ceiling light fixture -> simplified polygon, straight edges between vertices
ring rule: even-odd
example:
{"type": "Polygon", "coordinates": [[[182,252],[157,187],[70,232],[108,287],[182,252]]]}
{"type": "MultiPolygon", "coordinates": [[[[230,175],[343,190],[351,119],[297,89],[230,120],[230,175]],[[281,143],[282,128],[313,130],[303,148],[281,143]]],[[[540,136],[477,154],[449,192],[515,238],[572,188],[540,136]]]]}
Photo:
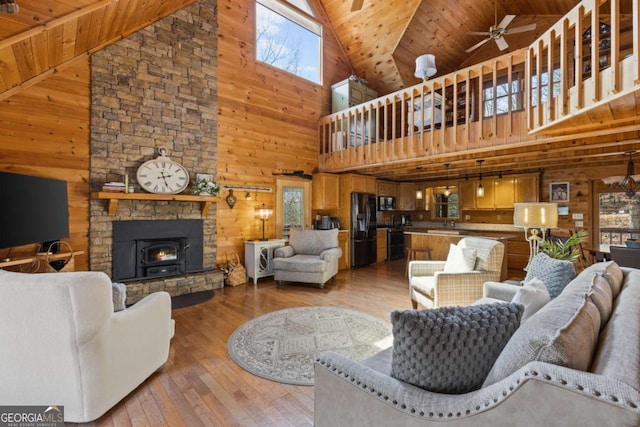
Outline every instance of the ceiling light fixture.
{"type": "Polygon", "coordinates": [[[423,82],[427,82],[428,78],[436,74],[437,70],[435,62],[435,56],[432,54],[425,54],[416,58],[416,69],[414,75],[415,77],[423,79],[423,82]]]}
{"type": "Polygon", "coordinates": [[[611,176],[603,178],[602,180],[607,186],[616,190],[624,192],[629,197],[634,197],[640,186],[640,174],[636,175],[634,169],[634,164],[632,160],[632,155],[636,153],[636,151],[628,151],[624,153],[629,155],[629,159],[627,163],[627,171],[625,176],[611,176]]]}
{"type": "Polygon", "coordinates": [[[447,178],[446,183],[446,187],[444,193],[444,195],[448,198],[451,193],[449,185],[449,171],[450,163],[445,163],[444,165],[446,169],[447,178]]]}
{"type": "Polygon", "coordinates": [[[480,169],[479,176],[479,183],[477,189],[477,194],[476,192],[477,197],[484,197],[484,188],[482,182],[482,175],[481,168],[482,164],[484,161],[483,159],[476,160],[476,161],[479,165],[480,169]]]}

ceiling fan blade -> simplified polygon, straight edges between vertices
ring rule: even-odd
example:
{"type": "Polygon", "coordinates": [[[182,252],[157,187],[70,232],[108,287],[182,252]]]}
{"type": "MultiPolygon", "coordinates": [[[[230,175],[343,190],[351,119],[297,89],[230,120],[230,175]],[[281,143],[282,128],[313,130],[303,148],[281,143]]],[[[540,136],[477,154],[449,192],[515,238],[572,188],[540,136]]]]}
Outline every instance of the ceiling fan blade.
{"type": "Polygon", "coordinates": [[[504,32],[504,34],[511,34],[524,32],[534,30],[536,27],[536,23],[507,29],[504,32]]]}
{"type": "Polygon", "coordinates": [[[352,4],[351,9],[352,12],[360,10],[362,8],[364,0],[352,0],[352,4]]]}
{"type": "Polygon", "coordinates": [[[502,51],[509,48],[507,47],[509,47],[506,41],[503,37],[499,37],[495,39],[495,41],[499,49],[502,51]]]}
{"type": "Polygon", "coordinates": [[[492,38],[487,38],[466,50],[467,53],[472,51],[480,47],[489,41],[492,38]]]}
{"type": "Polygon", "coordinates": [[[477,31],[479,32],[468,32],[467,35],[480,35],[485,36],[490,35],[490,33],[486,31],[481,32],[477,31]]]}
{"type": "Polygon", "coordinates": [[[497,28],[503,28],[503,29],[507,27],[515,17],[515,15],[506,15],[502,20],[497,26],[497,28]]]}

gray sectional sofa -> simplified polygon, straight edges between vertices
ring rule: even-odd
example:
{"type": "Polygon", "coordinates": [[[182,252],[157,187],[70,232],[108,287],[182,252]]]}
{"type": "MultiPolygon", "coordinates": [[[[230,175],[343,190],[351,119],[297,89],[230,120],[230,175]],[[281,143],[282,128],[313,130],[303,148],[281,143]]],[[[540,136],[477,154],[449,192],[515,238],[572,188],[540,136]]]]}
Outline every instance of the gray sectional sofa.
{"type": "MultiPolygon", "coordinates": [[[[323,353],[315,363],[315,426],[427,426],[431,425],[484,426],[640,426],[640,270],[620,267],[612,262],[594,264],[580,273],[562,292],[519,326],[496,360],[481,389],[462,394],[434,393],[391,377],[392,349],[388,349],[363,362],[354,362],[334,353],[323,353]]],[[[509,299],[512,293],[500,288],[501,299],[509,299]]]]}

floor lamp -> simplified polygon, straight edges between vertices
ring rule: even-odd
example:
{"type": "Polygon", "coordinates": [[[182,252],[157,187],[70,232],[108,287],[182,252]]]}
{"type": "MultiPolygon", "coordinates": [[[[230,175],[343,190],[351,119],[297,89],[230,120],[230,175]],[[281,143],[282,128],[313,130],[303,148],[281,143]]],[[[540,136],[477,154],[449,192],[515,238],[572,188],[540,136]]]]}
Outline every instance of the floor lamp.
{"type": "Polygon", "coordinates": [[[514,203],[514,226],[524,228],[525,238],[529,244],[530,254],[527,265],[524,270],[527,270],[533,258],[538,254],[540,243],[544,241],[546,237],[547,230],[557,227],[558,221],[558,207],[556,203],[514,203]]]}

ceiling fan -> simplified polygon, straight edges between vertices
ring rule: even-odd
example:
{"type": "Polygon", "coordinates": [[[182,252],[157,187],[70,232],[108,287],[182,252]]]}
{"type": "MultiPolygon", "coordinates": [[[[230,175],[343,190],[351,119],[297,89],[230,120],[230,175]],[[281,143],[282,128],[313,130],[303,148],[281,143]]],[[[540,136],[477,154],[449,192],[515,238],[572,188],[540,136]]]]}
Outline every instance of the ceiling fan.
{"type": "Polygon", "coordinates": [[[352,12],[360,10],[362,8],[364,1],[365,0],[352,0],[352,4],[351,9],[352,12]]]}
{"type": "Polygon", "coordinates": [[[506,15],[498,25],[497,20],[497,2],[495,2],[495,18],[494,25],[490,27],[488,32],[469,32],[468,35],[483,35],[488,37],[466,50],[465,52],[470,52],[480,47],[493,39],[498,47],[501,51],[506,49],[509,47],[503,36],[509,34],[519,33],[536,29],[536,23],[508,29],[506,28],[516,16],[514,15],[506,15]]]}

